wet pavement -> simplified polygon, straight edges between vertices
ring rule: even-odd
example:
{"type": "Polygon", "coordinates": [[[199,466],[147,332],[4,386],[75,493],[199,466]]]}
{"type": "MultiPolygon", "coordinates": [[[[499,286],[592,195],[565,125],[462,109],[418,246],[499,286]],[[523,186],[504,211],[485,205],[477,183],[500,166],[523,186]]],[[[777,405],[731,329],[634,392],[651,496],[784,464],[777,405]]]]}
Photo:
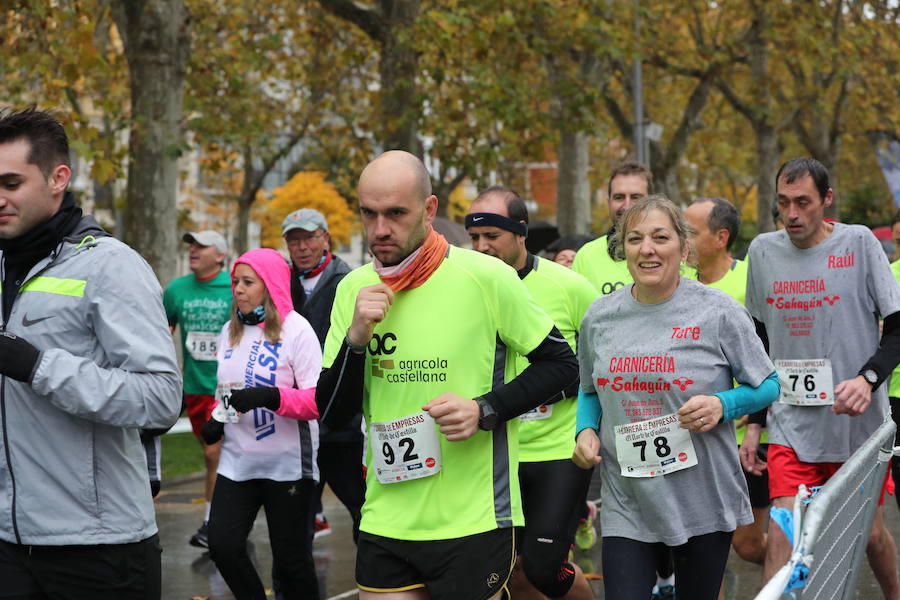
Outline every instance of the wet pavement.
{"type": "MultiPolygon", "coordinates": [[[[208,598],[212,600],[232,600],[233,597],[204,550],[190,546],[187,542],[202,521],[204,510],[202,498],[203,481],[198,475],[165,482],[156,504],[161,541],[163,548],[163,599],[168,600],[190,600],[194,598],[208,598]]],[[[315,540],[314,553],[322,600],[340,600],[357,597],[354,581],[355,546],[352,541],[350,516],[327,488],[322,502],[333,533],[315,540]]],[[[726,599],[731,600],[753,600],[760,587],[761,567],[744,562],[732,552],[726,575],[726,599]]],[[[260,512],[250,537],[252,557],[265,584],[271,587],[271,558],[264,515],[260,512]]],[[[586,573],[600,573],[600,544],[587,552],[576,551],[575,559],[586,573]]],[[[869,567],[864,566],[859,580],[859,598],[866,599],[882,597],[869,567]]],[[[886,522],[896,540],[900,540],[900,516],[893,498],[889,497],[885,507],[886,522]]],[[[605,599],[600,578],[591,580],[597,600],[605,599]]]]}

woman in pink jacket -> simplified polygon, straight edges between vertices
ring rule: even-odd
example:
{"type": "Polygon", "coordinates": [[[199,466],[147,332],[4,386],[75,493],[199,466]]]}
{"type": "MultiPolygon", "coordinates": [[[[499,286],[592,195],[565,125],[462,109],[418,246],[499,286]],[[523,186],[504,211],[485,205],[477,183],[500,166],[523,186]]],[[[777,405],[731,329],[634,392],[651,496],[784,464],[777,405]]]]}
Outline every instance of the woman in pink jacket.
{"type": "Polygon", "coordinates": [[[320,344],[308,321],[292,310],[289,267],[279,253],[270,249],[255,249],[240,256],[232,270],[234,313],[220,334],[217,355],[218,365],[217,408],[202,430],[206,443],[213,443],[224,435],[209,523],[209,553],[237,600],[264,600],[264,587],[247,554],[246,541],[260,507],[265,509],[275,570],[284,598],[319,599],[316,575],[311,550],[309,524],[310,499],[317,482],[318,415],[314,398],[315,386],[322,363],[320,344]]]}

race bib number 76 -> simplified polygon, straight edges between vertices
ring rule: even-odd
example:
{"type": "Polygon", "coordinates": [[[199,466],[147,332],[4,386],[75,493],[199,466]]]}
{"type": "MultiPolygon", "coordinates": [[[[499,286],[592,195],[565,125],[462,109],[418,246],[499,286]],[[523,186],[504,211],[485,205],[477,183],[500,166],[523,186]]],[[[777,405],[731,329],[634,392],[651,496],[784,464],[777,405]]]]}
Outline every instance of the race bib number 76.
{"type": "Polygon", "coordinates": [[[834,385],[830,359],[821,359],[787,360],[774,360],[781,388],[780,403],[798,406],[811,406],[832,405],[834,401],[834,385]]]}

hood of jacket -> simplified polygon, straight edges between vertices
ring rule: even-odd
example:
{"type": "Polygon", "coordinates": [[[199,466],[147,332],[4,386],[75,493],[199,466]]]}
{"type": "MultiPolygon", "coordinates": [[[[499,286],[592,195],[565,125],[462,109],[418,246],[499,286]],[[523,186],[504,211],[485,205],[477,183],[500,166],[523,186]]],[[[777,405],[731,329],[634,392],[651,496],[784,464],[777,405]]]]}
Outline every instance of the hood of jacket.
{"type": "Polygon", "coordinates": [[[261,248],[246,252],[235,261],[231,271],[232,280],[234,276],[234,270],[238,264],[248,264],[263,281],[269,294],[283,322],[293,309],[290,291],[291,270],[284,257],[275,250],[267,248],[261,248]]]}

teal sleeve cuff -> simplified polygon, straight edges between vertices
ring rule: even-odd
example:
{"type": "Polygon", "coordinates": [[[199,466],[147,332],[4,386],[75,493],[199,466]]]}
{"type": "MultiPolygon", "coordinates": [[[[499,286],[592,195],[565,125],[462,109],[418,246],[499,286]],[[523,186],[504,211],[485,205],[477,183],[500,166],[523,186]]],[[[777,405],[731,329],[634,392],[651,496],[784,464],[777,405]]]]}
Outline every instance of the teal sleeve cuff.
{"type": "Polygon", "coordinates": [[[589,428],[594,429],[599,431],[599,426],[602,415],[602,408],[597,394],[593,392],[589,392],[579,389],[577,402],[576,423],[576,437],[583,430],[589,428]]]}
{"type": "MultiPolygon", "coordinates": [[[[723,407],[723,422],[731,421],[742,416],[756,412],[767,407],[777,399],[780,393],[780,386],[777,373],[773,371],[758,387],[754,387],[742,384],[735,388],[714,394],[721,400],[723,407]]],[[[579,399],[579,412],[580,410],[580,397],[579,399]]]]}

